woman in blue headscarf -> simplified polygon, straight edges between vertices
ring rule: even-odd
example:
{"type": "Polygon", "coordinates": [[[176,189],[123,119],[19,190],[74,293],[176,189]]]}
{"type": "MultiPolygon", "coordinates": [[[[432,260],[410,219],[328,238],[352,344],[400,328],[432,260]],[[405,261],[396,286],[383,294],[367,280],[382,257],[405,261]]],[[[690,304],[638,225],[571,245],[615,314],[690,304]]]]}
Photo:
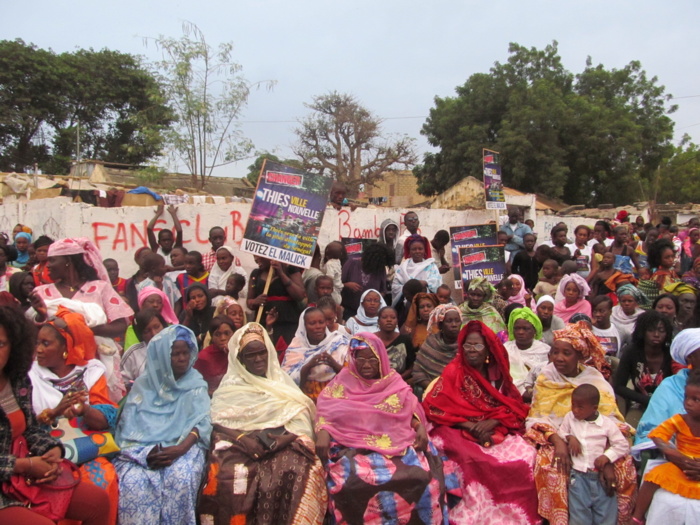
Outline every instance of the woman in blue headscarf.
{"type": "Polygon", "coordinates": [[[210,419],[210,402],[206,383],[199,372],[192,368],[198,353],[197,341],[192,331],[180,324],[165,328],[151,340],[148,346],[145,372],[137,378],[127,399],[117,428],[116,439],[122,450],[114,462],[119,478],[120,493],[119,508],[119,521],[121,525],[148,523],[189,524],[195,522],[196,500],[212,429],[210,419]]]}
{"type": "Polygon", "coordinates": [[[32,238],[30,234],[25,232],[18,232],[14,238],[14,245],[18,255],[15,261],[11,262],[11,266],[19,268],[24,268],[28,265],[30,257],[29,248],[32,241],[32,238]]]}

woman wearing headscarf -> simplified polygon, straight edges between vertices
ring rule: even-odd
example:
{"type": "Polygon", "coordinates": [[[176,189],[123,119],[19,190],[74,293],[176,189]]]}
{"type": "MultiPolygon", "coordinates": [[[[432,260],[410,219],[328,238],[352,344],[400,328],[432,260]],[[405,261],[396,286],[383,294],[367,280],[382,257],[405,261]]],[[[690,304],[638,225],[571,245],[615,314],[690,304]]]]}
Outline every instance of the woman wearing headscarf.
{"type": "MultiPolygon", "coordinates": [[[[216,250],[216,262],[210,271],[207,285],[214,306],[218,306],[222,300],[222,296],[226,296],[226,284],[230,276],[235,273],[239,274],[247,279],[247,272],[240,266],[236,264],[236,260],[235,253],[232,247],[224,245],[216,250]]],[[[241,298],[245,299],[245,293],[243,293],[241,298]]]]}
{"type": "Polygon", "coordinates": [[[396,306],[403,296],[403,285],[408,281],[412,279],[416,279],[423,282],[429,292],[435,293],[437,289],[442,283],[442,279],[437,265],[431,254],[431,245],[427,238],[416,234],[408,237],[405,241],[403,247],[403,253],[404,259],[396,269],[392,286],[392,306],[396,306]]]}
{"type": "Polygon", "coordinates": [[[346,359],[348,345],[348,335],[339,331],[332,333],[328,330],[323,312],[317,308],[313,307],[307,309],[301,314],[296,334],[285,353],[282,368],[286,372],[305,394],[313,400],[317,399],[320,393],[332,379],[342,369],[346,359]]]}
{"type": "Polygon", "coordinates": [[[613,384],[616,394],[625,402],[620,404],[621,410],[625,416],[628,423],[635,427],[647,406],[652,395],[664,379],[679,371],[683,367],[673,362],[670,353],[670,347],[673,336],[671,323],[668,318],[653,310],[643,313],[637,320],[630,344],[622,355],[613,380],[613,384]]]}
{"type": "Polygon", "coordinates": [[[266,331],[258,323],[249,323],[236,332],[229,342],[228,370],[213,396],[211,411],[214,428],[207,476],[200,495],[198,511],[201,522],[222,525],[234,523],[254,523],[262,525],[278,525],[304,523],[321,525],[327,506],[323,467],[314,453],[313,421],[315,414],[314,404],[298,387],[280,367],[275,349],[266,331]]]}
{"type": "MultiPolygon", "coordinates": [[[[566,525],[568,521],[568,487],[571,464],[571,457],[567,442],[556,434],[566,415],[571,409],[571,395],[574,389],[583,384],[592,384],[600,392],[599,413],[614,420],[622,432],[629,436],[630,430],[617,407],[613,389],[599,369],[606,367],[605,352],[585,322],[578,322],[556,332],[550,355],[550,363],[545,366],[537,379],[533,392],[533,399],[526,423],[528,431],[525,437],[538,449],[534,473],[539,498],[538,513],[553,525],[566,525]]],[[[636,472],[630,456],[625,456],[614,463],[617,484],[618,522],[625,524],[631,515],[636,489],[636,472]]]]}
{"type": "MultiPolygon", "coordinates": [[[[214,318],[221,315],[226,316],[233,321],[236,330],[240,329],[247,322],[245,313],[240,303],[232,297],[228,296],[224,296],[215,309],[214,314],[214,318]]],[[[211,344],[211,334],[207,333],[204,340],[203,346],[206,347],[211,344]]]]}
{"type": "Polygon", "coordinates": [[[526,288],[524,279],[519,274],[513,274],[508,277],[513,283],[513,295],[510,296],[507,301],[510,304],[517,304],[525,306],[529,308],[531,304],[532,298],[530,292],[526,288]]]}
{"type": "MultiPolygon", "coordinates": [[[[96,357],[97,346],[91,329],[86,325],[84,317],[65,308],[59,307],[55,318],[41,327],[37,336],[36,359],[29,373],[33,388],[32,401],[39,422],[46,425],[56,424],[60,417],[71,420],[71,426],[77,426],[88,431],[105,431],[114,427],[117,416],[117,406],[110,398],[107,384],[105,367],[96,357]]],[[[107,460],[101,457],[85,463],[80,468],[82,481],[96,485],[107,491],[111,505],[109,523],[116,523],[118,492],[115,470],[107,460]]]]}
{"type": "Polygon", "coordinates": [[[54,242],[50,237],[43,235],[34,240],[34,247],[37,264],[33,267],[31,271],[35,281],[35,285],[38,286],[52,283],[53,281],[49,274],[47,266],[49,246],[54,242]]]}
{"type": "Polygon", "coordinates": [[[166,327],[170,325],[157,310],[150,308],[142,308],[135,316],[132,325],[135,336],[138,342],[127,348],[122,357],[121,364],[121,374],[128,392],[131,388],[135,380],[144,372],[147,359],[147,346],[151,339],[166,327]]]}
{"type": "Polygon", "coordinates": [[[17,272],[10,277],[9,286],[9,291],[17,300],[22,310],[26,312],[30,307],[30,298],[31,293],[35,287],[33,276],[28,272],[17,272]]]}
{"type": "MultiPolygon", "coordinates": [[[[146,286],[139,291],[137,301],[139,311],[142,309],[152,309],[158,312],[168,324],[179,324],[178,318],[174,311],[169,299],[165,292],[153,286],[146,286]]],[[[124,347],[128,349],[140,341],[136,335],[133,324],[126,330],[124,347]]]]}
{"type": "MultiPolygon", "coordinates": [[[[46,482],[51,483],[58,478],[60,465],[64,454],[60,441],[51,436],[47,429],[38,421],[32,405],[32,388],[28,374],[32,363],[36,340],[36,331],[17,308],[2,306],[0,310],[0,322],[2,345],[0,352],[0,442],[0,482],[9,484],[13,479],[22,483],[46,482]],[[19,453],[17,445],[22,441],[27,447],[19,453]]],[[[72,489],[60,492],[65,496],[61,505],[52,505],[53,515],[82,521],[83,525],[106,525],[109,512],[109,501],[105,492],[89,483],[80,483],[72,489]]],[[[27,507],[7,490],[1,490],[0,495],[0,522],[4,524],[15,524],[52,525],[54,521],[40,515],[40,506],[27,507]]]]}
{"type": "Polygon", "coordinates": [[[611,323],[617,328],[620,335],[620,349],[624,351],[624,349],[630,342],[636,321],[645,311],[639,306],[647,303],[647,297],[633,285],[629,284],[624,284],[617,289],[618,304],[612,307],[611,323]]]}
{"type": "Polygon", "coordinates": [[[374,332],[378,330],[378,314],[379,310],[387,305],[379,291],[372,289],[368,289],[362,294],[359,307],[356,314],[348,319],[346,323],[346,329],[351,335],[360,331],[374,332]]]}
{"type": "Polygon", "coordinates": [[[550,346],[541,341],[542,333],[542,324],[538,316],[528,308],[519,308],[511,312],[508,323],[509,341],[504,344],[505,349],[507,350],[510,364],[510,374],[516,387],[527,401],[531,400],[534,382],[540,371],[548,362],[550,346]]]}
{"type": "Polygon", "coordinates": [[[27,266],[30,259],[29,248],[32,241],[31,234],[24,232],[19,232],[14,237],[14,245],[17,252],[17,258],[10,264],[14,267],[24,270],[28,270],[27,266]]]}
{"type": "Polygon", "coordinates": [[[563,299],[554,304],[554,314],[567,323],[574,314],[581,313],[591,317],[592,312],[590,303],[586,300],[586,296],[590,293],[590,289],[586,280],[576,273],[573,273],[562,278],[559,284],[558,292],[562,295],[563,299]]]}
{"type": "Polygon", "coordinates": [[[672,294],[678,298],[679,307],[675,321],[675,325],[676,333],[686,328],[693,328],[697,326],[697,315],[696,310],[698,299],[698,290],[694,287],[682,281],[669,284],[664,287],[663,292],[672,294]]]}
{"type": "Polygon", "coordinates": [[[457,337],[462,325],[462,317],[460,309],[455,305],[438,305],[431,313],[428,323],[427,331],[429,335],[419,349],[413,368],[413,380],[417,391],[421,392],[436,378],[441,374],[444,369],[454,358],[457,352],[457,337]]]}
{"type": "Polygon", "coordinates": [[[12,275],[21,271],[19,268],[15,268],[10,264],[17,258],[17,251],[13,246],[0,244],[0,291],[4,291],[9,292],[9,280],[12,275]]]}
{"type": "Polygon", "coordinates": [[[338,524],[351,523],[379,524],[390,523],[448,523],[445,490],[455,486],[455,475],[443,470],[443,463],[427,437],[424,412],[418,400],[397,372],[391,369],[387,353],[380,339],[373,334],[361,333],[351,337],[348,364],[324,390],[318,398],[316,425],[316,450],[322,461],[327,464],[327,483],[330,499],[330,509],[338,524]]]}
{"type": "MultiPolygon", "coordinates": [[[[430,315],[439,304],[436,294],[430,293],[418,292],[412,299],[406,319],[400,331],[411,336],[413,348],[419,349],[429,335],[434,332],[429,332],[427,328],[430,319],[430,315]]],[[[436,323],[432,328],[437,329],[436,323]]]]}
{"type": "Polygon", "coordinates": [[[463,502],[449,514],[452,523],[510,523],[533,524],[541,522],[537,512],[537,497],[533,475],[535,451],[522,437],[528,410],[510,376],[507,351],[492,330],[479,321],[471,321],[459,332],[457,356],[444,370],[441,375],[425,394],[423,405],[427,417],[434,425],[430,434],[442,447],[447,456],[459,464],[463,472],[463,502]]]}
{"type": "Polygon", "coordinates": [[[507,329],[502,317],[491,303],[495,293],[495,289],[486,278],[475,278],[470,281],[467,290],[467,295],[468,299],[460,306],[462,312],[463,320],[466,323],[473,320],[480,321],[487,325],[495,334],[507,329]]]}
{"type": "Polygon", "coordinates": [[[554,339],[553,332],[564,328],[565,324],[563,320],[557,316],[553,314],[555,302],[554,298],[548,295],[543,295],[538,300],[536,304],[536,313],[542,324],[543,329],[542,334],[542,341],[551,347],[554,339]]]}
{"type": "Polygon", "coordinates": [[[209,334],[211,337],[211,344],[208,345],[199,353],[198,358],[193,367],[200,372],[207,383],[209,395],[212,396],[214,392],[218,387],[228,368],[228,355],[229,351],[228,346],[229,341],[237,329],[232,320],[224,315],[214,317],[210,324],[209,334]]]}
{"type": "MultiPolygon", "coordinates": [[[[675,374],[665,378],[655,390],[643,415],[637,427],[634,449],[639,450],[655,447],[654,443],[647,439],[647,434],[664,421],[676,414],[685,412],[684,405],[685,386],[690,369],[700,369],[700,328],[685,329],[673,339],[670,349],[671,357],[673,361],[690,368],[683,368],[675,374]]],[[[697,468],[700,472],[700,460],[696,460],[698,466],[697,468]]]]}
{"type": "Polygon", "coordinates": [[[198,283],[194,283],[185,290],[184,298],[184,308],[180,315],[180,323],[193,331],[200,349],[203,347],[204,337],[208,333],[210,323],[213,318],[215,309],[211,304],[211,298],[208,290],[204,284],[198,283]]]}
{"type": "Polygon", "coordinates": [[[121,451],[114,463],[119,476],[120,495],[119,502],[119,524],[126,525],[149,523],[186,524],[195,523],[197,495],[203,471],[212,428],[210,420],[210,403],[206,383],[193,366],[198,354],[197,343],[192,331],[180,324],[166,328],[154,337],[148,345],[146,371],[136,380],[126,400],[117,428],[116,439],[121,451]]]}

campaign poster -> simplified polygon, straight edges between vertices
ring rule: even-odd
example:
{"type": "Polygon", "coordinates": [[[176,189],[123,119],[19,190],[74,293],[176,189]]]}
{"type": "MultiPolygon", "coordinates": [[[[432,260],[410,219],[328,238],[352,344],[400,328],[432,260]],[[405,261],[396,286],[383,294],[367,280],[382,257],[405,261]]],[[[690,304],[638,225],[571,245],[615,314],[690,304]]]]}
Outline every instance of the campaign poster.
{"type": "Polygon", "coordinates": [[[302,170],[271,161],[265,160],[262,168],[250,213],[241,244],[242,251],[302,268],[310,267],[333,180],[328,177],[308,173],[302,170]]]}
{"type": "Polygon", "coordinates": [[[346,250],[348,257],[359,257],[364,251],[367,247],[378,242],[378,239],[354,238],[346,238],[342,237],[341,242],[346,250]]]}
{"type": "Polygon", "coordinates": [[[482,277],[487,279],[492,285],[496,286],[506,275],[506,267],[504,249],[504,245],[498,245],[494,246],[463,247],[459,249],[460,257],[462,287],[463,291],[464,299],[467,300],[466,290],[471,279],[482,277]]]}
{"type": "Polygon", "coordinates": [[[460,226],[450,227],[450,241],[452,253],[452,263],[455,282],[455,288],[460,289],[462,284],[461,273],[461,268],[459,260],[459,247],[497,245],[497,233],[498,229],[496,224],[482,224],[480,225],[460,226]]]}
{"type": "Polygon", "coordinates": [[[483,149],[483,176],[485,195],[486,209],[507,209],[505,199],[501,175],[501,168],[500,164],[499,153],[491,150],[483,149]]]}

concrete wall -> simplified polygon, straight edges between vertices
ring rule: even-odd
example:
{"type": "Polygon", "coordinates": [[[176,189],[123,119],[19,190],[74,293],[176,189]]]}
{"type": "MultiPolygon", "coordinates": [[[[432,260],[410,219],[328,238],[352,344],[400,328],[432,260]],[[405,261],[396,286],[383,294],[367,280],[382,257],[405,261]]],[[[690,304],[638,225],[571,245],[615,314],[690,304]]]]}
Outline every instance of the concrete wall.
{"type": "MultiPolygon", "coordinates": [[[[0,206],[0,230],[9,233],[17,222],[33,227],[35,237],[42,234],[56,238],[85,236],[94,241],[105,258],[114,258],[120,263],[121,276],[129,276],[137,270],[132,255],[137,248],[147,245],[146,228],[154,213],[154,208],[142,207],[100,208],[78,203],[72,203],[67,197],[13,203],[0,206]]],[[[211,227],[220,226],[225,228],[229,245],[232,239],[235,247],[239,247],[251,205],[237,202],[222,205],[206,204],[188,204],[178,206],[178,215],[183,225],[186,248],[205,252],[209,250],[208,232],[211,227]]],[[[342,237],[377,238],[381,222],[388,217],[402,224],[402,218],[408,208],[359,208],[351,212],[348,207],[339,211],[327,208],[318,241],[323,249],[331,241],[342,237]]],[[[447,229],[451,226],[487,223],[495,218],[493,211],[479,210],[455,211],[451,210],[419,209],[420,232],[430,238],[440,229],[447,229]]],[[[239,254],[240,260],[249,273],[254,267],[252,256],[247,254],[239,254]]],[[[167,213],[159,219],[156,229],[173,226],[167,213]]]]}

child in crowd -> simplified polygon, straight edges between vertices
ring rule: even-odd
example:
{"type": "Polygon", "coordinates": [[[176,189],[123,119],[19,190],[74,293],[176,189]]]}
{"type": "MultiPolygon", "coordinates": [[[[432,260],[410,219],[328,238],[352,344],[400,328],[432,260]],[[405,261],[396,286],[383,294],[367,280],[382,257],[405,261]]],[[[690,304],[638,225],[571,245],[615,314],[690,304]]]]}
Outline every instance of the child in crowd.
{"type": "MultiPolygon", "coordinates": [[[[567,413],[558,431],[558,436],[567,441],[572,463],[568,495],[569,509],[569,523],[573,525],[615,525],[617,521],[616,477],[613,463],[629,453],[630,446],[615,422],[610,418],[602,416],[598,411],[600,396],[598,389],[590,384],[582,384],[574,390],[571,397],[571,411],[567,413]]],[[[558,460],[554,459],[555,467],[558,460]]]]}
{"type": "MultiPolygon", "coordinates": [[[[677,414],[662,423],[647,435],[664,455],[680,459],[694,460],[700,456],[700,370],[692,370],[688,376],[685,389],[684,406],[686,414],[677,414]],[[675,444],[670,441],[675,438],[675,444]]],[[[655,493],[660,488],[688,499],[700,500],[700,487],[697,481],[691,479],[674,463],[669,461],[655,467],[645,475],[639,491],[633,515],[632,523],[643,524],[645,515],[650,506],[655,493]]],[[[649,523],[662,523],[674,510],[660,504],[647,517],[649,523]]]]}
{"type": "Polygon", "coordinates": [[[537,299],[545,295],[553,296],[555,295],[561,278],[559,274],[559,263],[553,259],[548,259],[543,264],[541,272],[542,274],[533,291],[537,299]]]}
{"type": "Polygon", "coordinates": [[[598,271],[599,265],[602,260],[607,248],[604,243],[596,243],[592,245],[591,260],[591,272],[589,273],[589,277],[598,271]]]}
{"type": "Polygon", "coordinates": [[[438,287],[436,293],[437,298],[440,304],[455,304],[452,298],[450,289],[447,285],[443,284],[438,287]]]}
{"type": "Polygon", "coordinates": [[[332,297],[334,286],[332,277],[325,275],[321,275],[316,278],[314,285],[314,290],[319,301],[323,297],[332,297]]]}
{"type": "Polygon", "coordinates": [[[542,265],[538,260],[536,256],[536,252],[534,248],[536,240],[534,234],[528,233],[523,236],[523,242],[526,249],[517,252],[513,258],[511,268],[512,273],[519,275],[524,279],[527,290],[533,290],[538,281],[538,274],[542,265]]]}
{"type": "Polygon", "coordinates": [[[47,264],[48,260],[48,250],[50,246],[54,241],[49,236],[42,235],[35,240],[33,244],[35,251],[35,255],[36,265],[32,268],[32,272],[36,286],[53,283],[53,281],[48,272],[48,268],[47,264]]]}
{"type": "Polygon", "coordinates": [[[567,246],[568,239],[567,238],[567,228],[563,225],[558,225],[551,229],[551,237],[552,243],[550,257],[555,260],[561,265],[565,261],[570,260],[572,256],[571,252],[567,246]]]}
{"type": "Polygon", "coordinates": [[[347,254],[342,243],[338,241],[333,241],[327,245],[324,254],[324,258],[321,269],[325,274],[333,279],[333,298],[339,305],[341,301],[341,293],[343,289],[342,274],[342,264],[347,258],[347,254]]]}
{"type": "Polygon", "coordinates": [[[591,300],[593,325],[592,331],[605,351],[607,357],[615,357],[619,358],[621,354],[621,347],[620,343],[621,339],[618,329],[611,322],[613,303],[612,299],[607,295],[600,295],[591,300]]]}
{"type": "Polygon", "coordinates": [[[513,295],[513,282],[508,277],[504,277],[496,286],[496,294],[493,295],[492,304],[502,317],[504,316],[505,308],[509,305],[509,300],[513,295]]]}
{"type": "Polygon", "coordinates": [[[113,288],[115,292],[124,298],[126,298],[126,288],[127,280],[119,276],[119,267],[118,263],[115,259],[107,258],[103,262],[113,288]]]}
{"type": "Polygon", "coordinates": [[[176,238],[170,229],[162,229],[158,231],[157,240],[154,232],[154,228],[158,219],[163,215],[165,205],[161,204],[157,208],[154,216],[147,226],[147,234],[151,250],[160,255],[166,258],[170,255],[174,247],[181,247],[183,244],[183,233],[181,224],[177,215],[177,207],[172,205],[168,206],[167,211],[171,215],[176,233],[176,238]]]}
{"type": "Polygon", "coordinates": [[[226,282],[225,295],[233,298],[239,301],[239,295],[244,289],[246,285],[246,280],[245,276],[237,273],[232,273],[228,278],[226,282]]]}
{"type": "Polygon", "coordinates": [[[349,336],[350,334],[344,325],[339,322],[342,320],[342,314],[343,310],[341,306],[336,303],[330,295],[321,297],[316,306],[321,310],[325,317],[326,321],[326,326],[331,333],[338,332],[342,334],[346,334],[349,336]]]}
{"type": "Polygon", "coordinates": [[[177,282],[177,278],[180,274],[185,273],[185,259],[188,252],[186,248],[177,246],[172,249],[169,256],[170,262],[169,270],[166,274],[173,282],[177,282]]]}
{"type": "Polygon", "coordinates": [[[201,283],[207,288],[209,272],[205,269],[201,253],[197,251],[189,251],[185,258],[185,273],[180,274],[177,278],[177,285],[182,296],[184,297],[185,291],[188,287],[195,283],[201,283]]]}
{"type": "Polygon", "coordinates": [[[646,296],[647,300],[645,304],[640,304],[641,309],[649,310],[654,301],[659,295],[659,290],[657,284],[652,278],[652,272],[650,268],[646,267],[641,267],[639,270],[639,281],[637,285],[638,290],[646,296]]]}
{"type": "Polygon", "coordinates": [[[398,322],[399,326],[404,326],[411,305],[414,297],[417,293],[426,292],[427,288],[422,282],[416,279],[409,279],[404,285],[402,289],[403,295],[403,301],[401,301],[396,305],[396,309],[398,317],[398,322]]]}

